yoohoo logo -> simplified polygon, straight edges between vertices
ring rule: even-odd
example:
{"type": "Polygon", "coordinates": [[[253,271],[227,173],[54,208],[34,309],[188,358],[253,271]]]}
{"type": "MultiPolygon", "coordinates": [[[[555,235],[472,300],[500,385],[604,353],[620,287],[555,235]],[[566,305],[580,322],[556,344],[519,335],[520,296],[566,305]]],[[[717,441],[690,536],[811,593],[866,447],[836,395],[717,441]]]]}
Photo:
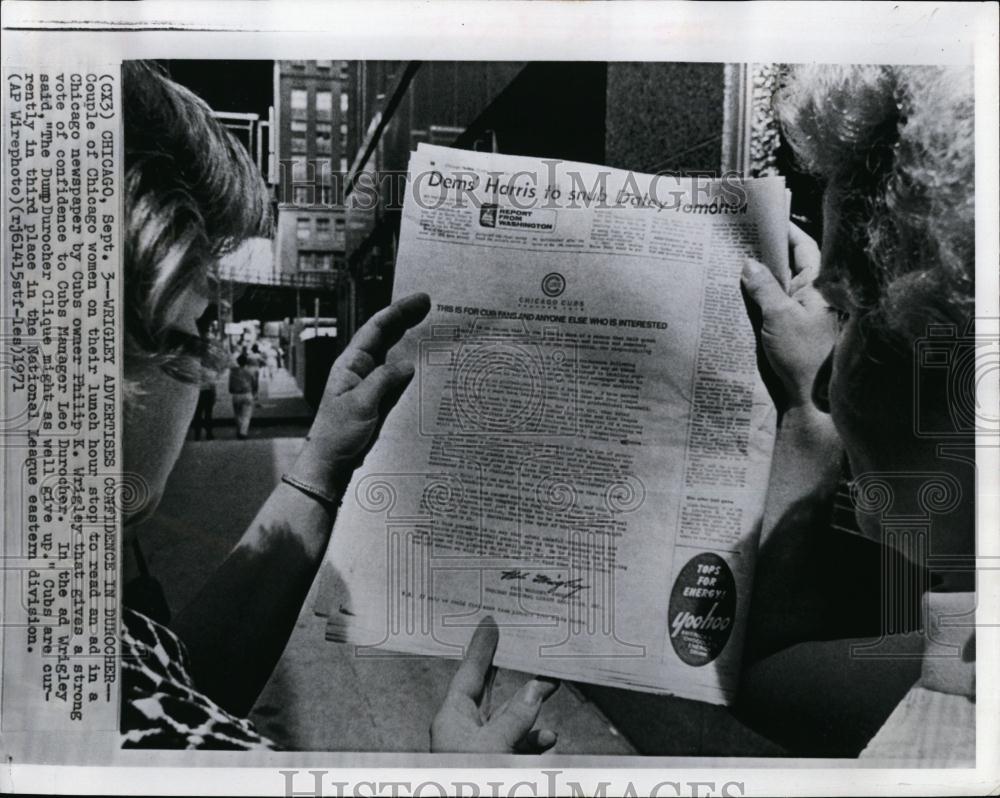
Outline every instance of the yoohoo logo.
{"type": "Polygon", "coordinates": [[[685,629],[724,631],[728,629],[732,621],[730,617],[722,618],[713,616],[718,607],[718,603],[714,603],[706,616],[695,615],[688,611],[679,612],[672,620],[672,638],[677,637],[678,633],[685,629]]]}
{"type": "Polygon", "coordinates": [[[702,553],[689,560],[679,572],[672,589],[669,603],[670,641],[678,657],[685,663],[696,667],[708,664],[717,658],[728,643],[735,617],[737,602],[735,578],[726,561],[714,553],[702,553]]]}

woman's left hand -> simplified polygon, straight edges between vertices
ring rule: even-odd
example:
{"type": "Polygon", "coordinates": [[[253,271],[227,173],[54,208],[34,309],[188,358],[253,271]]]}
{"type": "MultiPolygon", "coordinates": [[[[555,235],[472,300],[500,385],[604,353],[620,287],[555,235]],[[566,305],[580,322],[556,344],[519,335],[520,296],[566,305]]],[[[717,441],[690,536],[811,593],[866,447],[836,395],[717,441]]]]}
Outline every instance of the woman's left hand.
{"type": "Polygon", "coordinates": [[[446,697],[431,726],[431,751],[441,753],[542,753],[556,744],[557,734],[549,729],[532,730],[544,701],[557,690],[559,682],[540,677],[530,679],[499,709],[492,711],[490,705],[492,685],[496,670],[492,662],[499,638],[499,631],[494,619],[487,617],[477,627],[463,661],[452,680],[446,697]]]}
{"type": "Polygon", "coordinates": [[[743,269],[742,282],[752,302],[758,306],[762,314],[761,342],[769,364],[782,383],[784,410],[812,406],[812,391],[817,373],[836,341],[837,315],[813,285],[820,272],[820,251],[815,242],[794,224],[789,222],[790,263],[793,276],[787,293],[765,264],[748,259],[743,269]]]}
{"type": "Polygon", "coordinates": [[[412,362],[401,360],[387,362],[388,353],[407,331],[423,320],[430,308],[430,299],[427,294],[417,293],[398,300],[374,315],[357,332],[331,369],[320,405],[305,446],[291,473],[306,483],[320,486],[339,496],[345,490],[353,472],[372,443],[382,422],[408,385],[415,370],[412,362]]]}

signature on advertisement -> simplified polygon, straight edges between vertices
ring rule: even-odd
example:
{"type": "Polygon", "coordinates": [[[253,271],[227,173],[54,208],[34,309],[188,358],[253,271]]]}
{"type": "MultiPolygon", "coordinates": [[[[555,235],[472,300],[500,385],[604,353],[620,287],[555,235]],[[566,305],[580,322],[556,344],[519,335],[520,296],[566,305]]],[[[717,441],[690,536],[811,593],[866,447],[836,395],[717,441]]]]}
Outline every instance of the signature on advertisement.
{"type": "Polygon", "coordinates": [[[583,584],[582,578],[564,579],[555,578],[544,573],[534,572],[517,569],[509,569],[501,572],[500,581],[529,581],[533,584],[548,587],[546,592],[561,597],[568,598],[583,590],[589,589],[589,585],[583,584]]]}

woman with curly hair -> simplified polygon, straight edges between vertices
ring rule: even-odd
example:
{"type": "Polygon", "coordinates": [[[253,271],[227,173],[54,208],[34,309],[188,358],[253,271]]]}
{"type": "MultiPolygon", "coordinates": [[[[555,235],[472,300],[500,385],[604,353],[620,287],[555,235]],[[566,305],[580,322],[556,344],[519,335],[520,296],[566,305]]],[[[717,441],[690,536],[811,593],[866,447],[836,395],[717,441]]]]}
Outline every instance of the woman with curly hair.
{"type": "MultiPolygon", "coordinates": [[[[763,314],[762,344],[785,392],[748,636],[751,654],[766,655],[804,640],[815,640],[821,613],[805,589],[797,595],[790,586],[813,582],[828,565],[815,553],[830,544],[815,517],[804,509],[808,497],[835,489],[844,454],[854,481],[854,512],[862,535],[896,551],[927,576],[922,640],[917,680],[870,739],[861,741],[862,757],[953,765],[975,759],[974,641],[967,626],[941,621],[974,608],[975,495],[974,418],[968,410],[976,385],[946,363],[966,359],[974,345],[974,114],[971,70],[932,67],[818,66],[796,68],[779,96],[778,109],[786,136],[803,166],[824,183],[821,250],[797,228],[790,233],[795,275],[787,294],[763,266],[749,261],[743,273],[744,288],[763,314]],[[938,360],[920,356],[931,345],[938,360]]],[[[766,726],[765,715],[787,718],[808,713],[802,706],[820,696],[829,702],[817,722],[832,725],[865,702],[849,682],[823,684],[821,662],[804,675],[801,692],[788,679],[802,667],[771,668],[782,682],[765,702],[759,690],[766,680],[749,668],[743,711],[766,726]],[[839,709],[834,695],[847,695],[839,709]]],[[[904,662],[885,658],[890,639],[880,648],[856,648],[858,660],[834,663],[841,672],[861,675],[866,654],[884,657],[869,667],[904,662]]],[[[836,574],[838,598],[848,605],[856,574],[836,574]]],[[[836,602],[825,611],[837,616],[836,602]]]]}
{"type": "MultiPolygon", "coordinates": [[[[358,332],[332,368],[317,414],[297,462],[276,486],[231,554],[169,629],[137,611],[124,609],[122,729],[125,747],[243,749],[272,747],[246,717],[283,651],[323,555],[344,490],[387,413],[409,382],[414,368],[392,347],[429,311],[429,297],[419,294],[403,298],[373,316],[358,332]]],[[[199,336],[196,324],[207,308],[214,262],[253,239],[271,234],[270,202],[266,186],[246,151],[217,121],[205,103],[146,63],[128,62],[123,67],[125,138],[124,318],[125,364],[124,463],[148,486],[149,502],[124,519],[127,539],[138,522],[154,510],[178,456],[204,380],[213,380],[227,359],[199,336]]],[[[484,622],[477,631],[433,726],[432,745],[436,750],[539,751],[555,743],[552,732],[531,729],[543,701],[555,688],[549,681],[529,680],[507,706],[486,720],[479,715],[497,639],[497,625],[484,622]]],[[[335,717],[336,706],[318,710],[335,717]]]]}

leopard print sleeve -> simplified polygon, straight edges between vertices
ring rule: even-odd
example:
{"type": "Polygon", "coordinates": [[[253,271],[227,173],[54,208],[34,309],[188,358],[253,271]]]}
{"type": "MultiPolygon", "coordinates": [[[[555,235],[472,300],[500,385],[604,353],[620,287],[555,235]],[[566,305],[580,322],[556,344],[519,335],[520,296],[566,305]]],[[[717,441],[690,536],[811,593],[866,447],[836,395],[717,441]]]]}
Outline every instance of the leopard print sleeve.
{"type": "Polygon", "coordinates": [[[170,630],[139,613],[126,609],[123,616],[122,653],[122,703],[121,726],[124,748],[245,750],[276,749],[276,744],[258,733],[249,720],[231,715],[197,690],[189,674],[187,653],[182,643],[170,630]]]}

